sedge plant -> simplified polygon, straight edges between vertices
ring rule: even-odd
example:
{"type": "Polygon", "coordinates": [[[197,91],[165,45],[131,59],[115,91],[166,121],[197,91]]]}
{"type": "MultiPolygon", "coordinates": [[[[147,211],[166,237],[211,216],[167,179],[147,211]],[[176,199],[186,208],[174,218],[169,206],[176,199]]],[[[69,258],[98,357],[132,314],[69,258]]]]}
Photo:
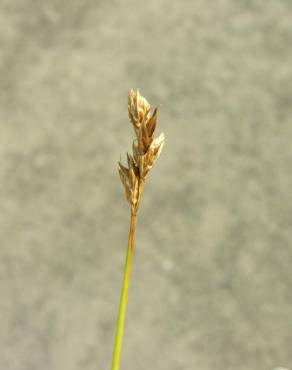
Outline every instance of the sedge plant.
{"type": "Polygon", "coordinates": [[[123,282],[119,307],[112,363],[112,370],[119,370],[123,336],[127,305],[133,258],[135,231],[137,220],[137,215],[144,188],[145,180],[161,151],[164,143],[164,136],[163,132],[158,138],[154,137],[157,121],[157,107],[151,114],[151,106],[144,97],[140,95],[138,88],[137,90],[130,90],[128,97],[128,113],[130,122],[132,125],[136,136],[132,145],[132,154],[127,153],[127,167],[120,162],[118,164],[118,171],[126,194],[126,198],[130,206],[130,225],[127,252],[124,270],[123,282]]]}

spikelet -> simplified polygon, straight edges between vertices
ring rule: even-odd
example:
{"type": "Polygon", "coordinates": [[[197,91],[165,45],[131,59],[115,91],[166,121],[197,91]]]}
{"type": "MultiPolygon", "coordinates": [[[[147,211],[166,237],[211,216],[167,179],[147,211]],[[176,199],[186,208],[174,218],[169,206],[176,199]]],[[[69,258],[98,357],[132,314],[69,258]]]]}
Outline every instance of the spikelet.
{"type": "Polygon", "coordinates": [[[132,147],[132,155],[127,153],[127,161],[128,167],[125,167],[120,161],[118,164],[118,169],[121,181],[125,189],[126,197],[131,206],[131,210],[133,214],[137,213],[144,186],[145,178],[159,156],[164,144],[164,136],[163,132],[159,137],[154,138],[155,129],[157,124],[157,117],[158,107],[150,115],[151,106],[144,97],[140,95],[138,88],[137,90],[130,90],[128,97],[128,113],[130,121],[132,124],[135,132],[136,138],[133,142],[132,147]]]}

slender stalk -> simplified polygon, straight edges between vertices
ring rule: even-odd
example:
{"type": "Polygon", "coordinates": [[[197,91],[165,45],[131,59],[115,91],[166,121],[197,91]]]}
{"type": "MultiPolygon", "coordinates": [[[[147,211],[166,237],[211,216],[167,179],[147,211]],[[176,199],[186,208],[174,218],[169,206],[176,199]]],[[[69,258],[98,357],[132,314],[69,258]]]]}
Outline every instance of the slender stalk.
{"type": "Polygon", "coordinates": [[[128,244],[126,260],[124,270],[124,275],[120,301],[118,317],[117,321],[116,332],[114,347],[112,365],[112,370],[119,370],[120,366],[120,359],[121,353],[124,328],[126,313],[128,297],[128,293],[130,282],[132,266],[132,262],[134,249],[134,240],[137,217],[132,211],[131,213],[131,217],[128,244]]]}

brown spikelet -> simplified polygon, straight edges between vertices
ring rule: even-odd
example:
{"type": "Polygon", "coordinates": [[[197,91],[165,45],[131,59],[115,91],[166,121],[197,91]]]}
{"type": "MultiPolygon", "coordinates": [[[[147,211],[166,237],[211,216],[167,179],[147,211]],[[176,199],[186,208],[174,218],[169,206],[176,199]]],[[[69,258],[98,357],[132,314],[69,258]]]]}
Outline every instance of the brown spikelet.
{"type": "Polygon", "coordinates": [[[139,163],[139,154],[138,145],[134,142],[136,141],[133,141],[132,148],[133,154],[133,158],[135,162],[135,163],[138,167],[139,163]]]}
{"type": "Polygon", "coordinates": [[[157,121],[157,112],[158,108],[155,108],[155,109],[152,115],[147,124],[147,126],[148,132],[150,137],[153,137],[153,134],[155,130],[157,121]]]}
{"type": "Polygon", "coordinates": [[[130,202],[131,202],[131,190],[128,181],[129,178],[128,171],[120,162],[118,164],[118,169],[121,181],[124,187],[126,195],[127,200],[130,202]],[[125,171],[126,169],[127,171],[125,171]]]}
{"type": "Polygon", "coordinates": [[[128,113],[130,121],[133,126],[136,136],[136,140],[133,141],[132,148],[132,155],[127,153],[127,161],[128,167],[126,167],[119,162],[119,172],[122,183],[125,189],[127,199],[131,206],[132,214],[136,214],[138,210],[142,194],[146,176],[159,156],[164,143],[164,134],[161,134],[158,138],[154,138],[154,135],[157,123],[157,107],[154,110],[151,116],[150,114],[151,106],[144,97],[140,95],[138,88],[137,90],[130,90],[128,97],[128,113]]]}
{"type": "Polygon", "coordinates": [[[155,162],[158,158],[162,149],[164,142],[164,134],[162,133],[158,138],[154,139],[147,152],[142,158],[140,172],[144,178],[145,178],[149,171],[153,166],[155,162]]]}

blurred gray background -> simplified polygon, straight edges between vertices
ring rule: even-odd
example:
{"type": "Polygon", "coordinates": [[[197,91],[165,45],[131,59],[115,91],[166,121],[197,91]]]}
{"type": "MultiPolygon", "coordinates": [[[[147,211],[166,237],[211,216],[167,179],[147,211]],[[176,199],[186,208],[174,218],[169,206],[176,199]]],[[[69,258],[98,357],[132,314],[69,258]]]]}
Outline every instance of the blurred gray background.
{"type": "Polygon", "coordinates": [[[117,162],[131,147],[133,135],[127,116],[127,91],[138,86],[153,106],[160,104],[158,133],[164,131],[167,142],[159,161],[149,176],[139,218],[137,241],[121,370],[271,370],[276,367],[292,367],[292,198],[292,149],[292,0],[205,0],[181,1],[159,0],[140,1],[54,0],[0,0],[0,370],[110,370],[114,334],[128,234],[129,211],[117,173],[117,162]]]}

